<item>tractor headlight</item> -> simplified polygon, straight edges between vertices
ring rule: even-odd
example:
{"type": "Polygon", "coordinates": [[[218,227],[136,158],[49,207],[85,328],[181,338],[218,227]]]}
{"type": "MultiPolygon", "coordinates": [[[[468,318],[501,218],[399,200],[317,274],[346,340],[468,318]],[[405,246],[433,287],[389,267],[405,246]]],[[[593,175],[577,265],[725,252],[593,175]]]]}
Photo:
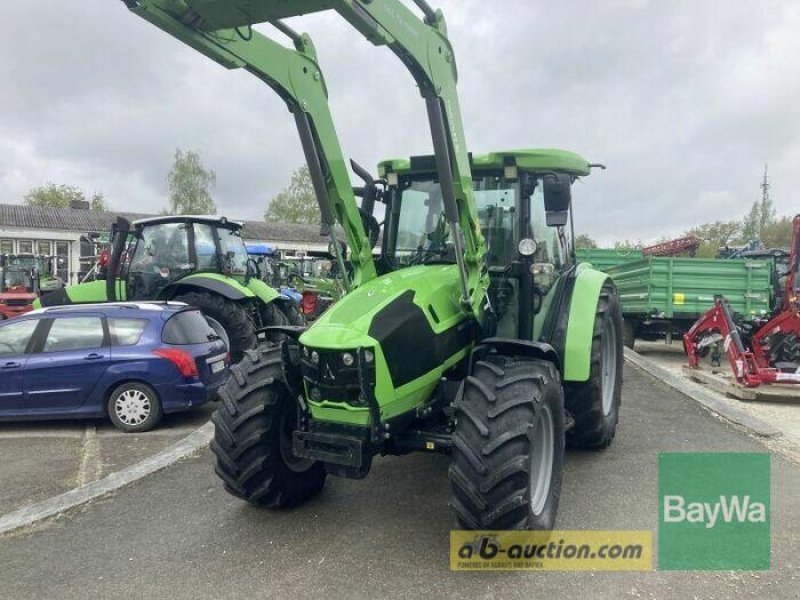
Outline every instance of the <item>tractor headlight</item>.
{"type": "Polygon", "coordinates": [[[354,363],[354,358],[352,354],[348,352],[346,352],[342,354],[342,361],[345,366],[349,367],[353,365],[354,363]]]}
{"type": "Polygon", "coordinates": [[[311,359],[312,363],[317,364],[319,364],[319,355],[317,351],[312,351],[311,354],[311,359]]]}
{"type": "Polygon", "coordinates": [[[370,350],[365,350],[364,353],[364,358],[366,362],[366,363],[370,364],[374,362],[374,352],[370,350]]]}

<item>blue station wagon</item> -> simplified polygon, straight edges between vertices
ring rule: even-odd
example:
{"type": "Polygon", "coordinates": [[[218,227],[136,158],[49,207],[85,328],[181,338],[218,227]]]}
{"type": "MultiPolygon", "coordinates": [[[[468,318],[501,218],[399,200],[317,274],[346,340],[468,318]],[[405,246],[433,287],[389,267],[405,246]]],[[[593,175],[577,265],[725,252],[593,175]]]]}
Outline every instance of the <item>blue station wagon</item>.
{"type": "Polygon", "coordinates": [[[108,417],[116,427],[127,432],[142,432],[153,428],[165,414],[187,410],[211,400],[226,379],[230,359],[226,345],[210,326],[200,311],[180,303],[117,303],[43,308],[0,324],[0,420],[17,420],[108,417]]]}

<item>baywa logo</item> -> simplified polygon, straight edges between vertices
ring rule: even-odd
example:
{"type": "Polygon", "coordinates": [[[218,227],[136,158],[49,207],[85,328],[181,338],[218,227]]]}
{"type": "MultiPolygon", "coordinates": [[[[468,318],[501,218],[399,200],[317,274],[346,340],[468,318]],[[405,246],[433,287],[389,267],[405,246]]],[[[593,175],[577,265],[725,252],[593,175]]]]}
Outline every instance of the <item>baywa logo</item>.
{"type": "Polygon", "coordinates": [[[720,496],[717,503],[699,502],[688,502],[681,496],[664,496],[663,517],[665,523],[678,523],[682,522],[701,523],[707,528],[713,528],[720,517],[724,523],[739,522],[761,523],[766,522],[766,506],[763,502],[751,501],[749,494],[743,497],[737,496],[720,496]]]}
{"type": "Polygon", "coordinates": [[[770,459],[767,453],[666,453],[659,456],[659,568],[664,569],[768,569],[770,565],[770,459]]]}

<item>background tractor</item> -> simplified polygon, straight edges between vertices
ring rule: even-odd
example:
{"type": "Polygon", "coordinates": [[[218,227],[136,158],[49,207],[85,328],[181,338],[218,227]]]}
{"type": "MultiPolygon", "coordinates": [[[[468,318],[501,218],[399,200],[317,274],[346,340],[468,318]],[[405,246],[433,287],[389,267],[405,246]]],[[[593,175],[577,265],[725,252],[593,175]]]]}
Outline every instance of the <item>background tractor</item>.
{"type": "Polygon", "coordinates": [[[112,249],[105,279],[69,286],[60,293],[49,294],[41,299],[42,306],[123,300],[177,300],[200,308],[216,331],[228,344],[234,361],[239,360],[245,350],[255,347],[262,328],[269,325],[303,324],[303,320],[295,303],[259,279],[255,266],[249,258],[241,234],[242,224],[222,217],[166,216],[139,220],[132,224],[120,217],[114,227],[112,249]]]}
{"type": "Polygon", "coordinates": [[[62,279],[54,275],[54,257],[27,255],[2,255],[0,259],[0,320],[22,314],[33,309],[33,304],[39,296],[62,289],[64,284],[62,279]]]}
{"type": "Polygon", "coordinates": [[[320,493],[328,474],[357,478],[367,476],[374,456],[417,451],[450,454],[451,507],[458,527],[470,529],[553,528],[557,511],[566,438],[577,447],[605,448],[613,439],[617,425],[622,377],[621,315],[616,290],[606,274],[575,263],[571,240],[571,183],[590,172],[590,164],[576,154],[555,150],[499,152],[469,159],[456,89],[455,60],[441,11],[435,11],[423,0],[414,0],[422,19],[397,0],[305,0],[293,4],[278,0],[126,0],[130,10],[228,68],[245,68],[281,95],[294,116],[318,201],[323,234],[330,234],[348,293],[310,326],[274,328],[288,337],[278,345],[262,345],[234,366],[214,416],[216,471],[229,492],[255,505],[290,508],[320,493]],[[279,19],[332,8],[372,43],[389,47],[411,72],[426,103],[434,155],[384,163],[385,191],[354,168],[365,184],[358,207],[330,114],[325,84],[310,39],[287,28],[279,19]],[[377,222],[371,212],[376,200],[386,205],[381,257],[372,257],[377,222]],[[294,50],[279,45],[252,26],[267,21],[292,39],[294,50]],[[335,223],[341,225],[350,249],[348,271],[333,234],[335,223]]]}

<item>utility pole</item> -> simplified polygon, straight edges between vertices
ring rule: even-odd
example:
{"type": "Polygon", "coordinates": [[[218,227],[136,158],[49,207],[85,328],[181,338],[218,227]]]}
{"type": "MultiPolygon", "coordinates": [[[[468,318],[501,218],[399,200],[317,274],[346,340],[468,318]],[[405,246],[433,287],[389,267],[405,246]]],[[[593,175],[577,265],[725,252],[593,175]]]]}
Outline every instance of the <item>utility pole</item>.
{"type": "Polygon", "coordinates": [[[766,207],[769,202],[769,193],[770,185],[768,179],[768,163],[765,163],[764,173],[762,182],[760,186],[762,190],[762,207],[766,207]]]}

